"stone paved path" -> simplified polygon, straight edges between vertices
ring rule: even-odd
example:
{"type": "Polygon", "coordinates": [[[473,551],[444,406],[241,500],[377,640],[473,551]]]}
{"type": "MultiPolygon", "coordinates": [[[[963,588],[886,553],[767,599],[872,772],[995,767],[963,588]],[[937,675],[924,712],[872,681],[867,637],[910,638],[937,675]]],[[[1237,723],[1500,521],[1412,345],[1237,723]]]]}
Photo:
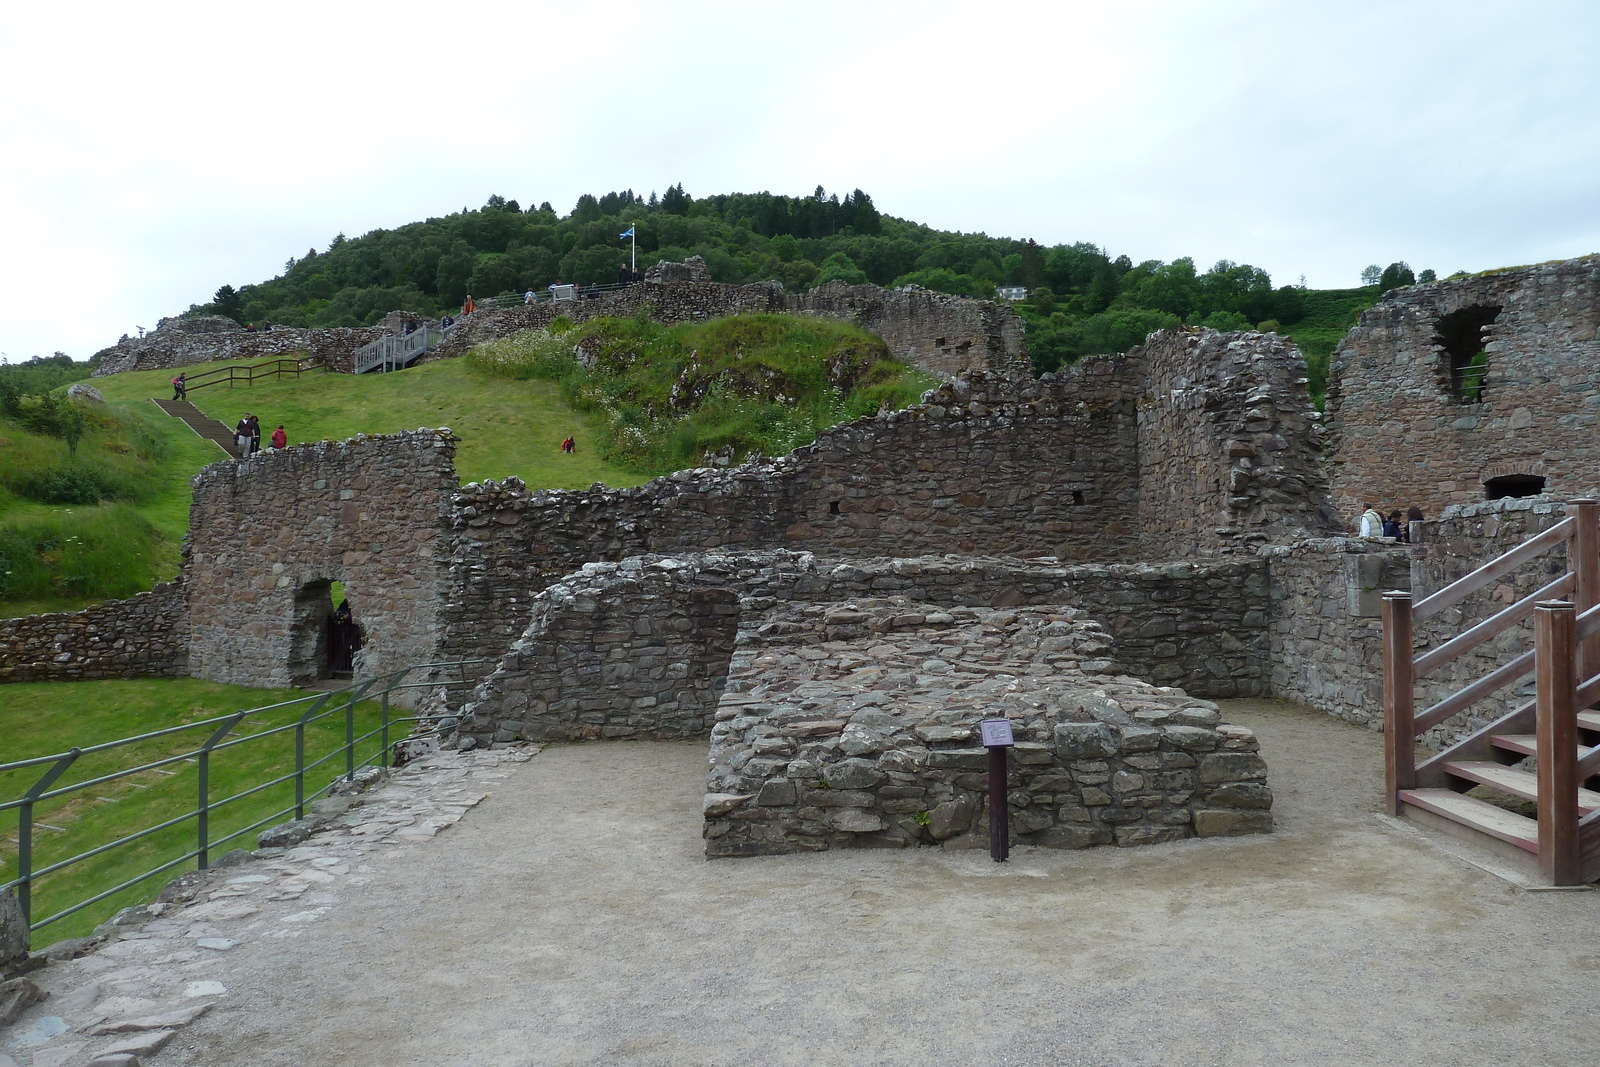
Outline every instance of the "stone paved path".
{"type": "Polygon", "coordinates": [[[1020,849],[1002,866],[981,852],[855,851],[705,862],[699,833],[705,744],[596,744],[551,748],[520,767],[477,765],[449,783],[456,810],[490,793],[445,834],[406,845],[399,832],[428,833],[426,808],[407,826],[313,841],[282,858],[237,869],[274,880],[220,901],[205,921],[149,934],[168,940],[157,950],[124,940],[95,973],[109,996],[122,967],[157,971],[163,1008],[179,1002],[190,981],[225,986],[191,999],[215,1005],[145,1063],[169,1065],[715,1065],[992,1064],[1013,1067],[1085,1064],[1593,1064],[1597,1023],[1593,987],[1600,970],[1600,892],[1525,893],[1377,819],[1382,763],[1378,736],[1322,716],[1266,702],[1225,701],[1225,715],[1256,730],[1274,775],[1278,829],[1273,835],[1073,852],[1020,849]],[[183,944],[198,930],[240,942],[223,952],[183,944]],[[256,914],[223,919],[226,907],[258,907],[256,914]],[[295,900],[267,898],[303,881],[295,900]]]}
{"type": "Polygon", "coordinates": [[[148,1060],[190,1024],[230,998],[229,986],[217,977],[226,969],[223,957],[245,943],[315,938],[315,923],[350,894],[360,894],[376,866],[451,826],[487,795],[485,790],[508,777],[509,768],[537,754],[535,746],[487,752],[430,754],[396,771],[389,782],[365,795],[334,802],[354,805],[308,841],[293,848],[263,850],[255,861],[187,876],[175,902],[151,904],[118,930],[114,940],[84,957],[55,964],[28,976],[48,997],[17,1021],[0,1040],[0,1067],[73,1067],[82,1063],[129,1065],[133,1058],[148,1060]]]}

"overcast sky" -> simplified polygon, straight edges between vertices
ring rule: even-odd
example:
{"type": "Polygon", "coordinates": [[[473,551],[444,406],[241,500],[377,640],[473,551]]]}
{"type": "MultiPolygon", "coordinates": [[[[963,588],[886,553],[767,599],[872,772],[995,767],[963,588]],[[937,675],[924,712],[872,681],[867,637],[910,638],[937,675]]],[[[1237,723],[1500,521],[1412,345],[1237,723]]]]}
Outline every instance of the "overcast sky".
{"type": "Polygon", "coordinates": [[[312,246],[481,204],[491,193],[569,211],[581,192],[662,190],[680,180],[690,193],[866,189],[883,212],[944,228],[1057,242],[1090,241],[1137,260],[1191,255],[1203,269],[1222,257],[1267,268],[1278,285],[1354,286],[1364,265],[1399,260],[1444,274],[1600,252],[1600,2],[1213,1],[1016,3],[474,3],[67,3],[0,6],[0,349],[12,362],[61,349],[80,359],[215,292],[273,276],[312,246]]]}

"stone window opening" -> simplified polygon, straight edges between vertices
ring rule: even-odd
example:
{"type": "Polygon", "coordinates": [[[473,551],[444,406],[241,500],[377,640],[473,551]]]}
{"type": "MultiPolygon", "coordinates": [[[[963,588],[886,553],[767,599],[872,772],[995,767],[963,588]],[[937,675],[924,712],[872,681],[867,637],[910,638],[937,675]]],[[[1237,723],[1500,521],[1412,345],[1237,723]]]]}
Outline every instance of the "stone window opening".
{"type": "Polygon", "coordinates": [[[1072,504],[1079,507],[1085,503],[1084,494],[1081,490],[1072,490],[1072,504]]]}
{"type": "Polygon", "coordinates": [[[1539,496],[1545,491],[1546,477],[1527,474],[1509,474],[1488,479],[1484,481],[1485,500],[1539,496]]]}
{"type": "Polygon", "coordinates": [[[1442,316],[1437,323],[1435,342],[1443,351],[1448,364],[1451,394],[1460,403],[1478,403],[1482,401],[1488,371],[1484,331],[1499,317],[1501,306],[1484,305],[1464,308],[1442,316]]]}
{"type": "Polygon", "coordinates": [[[837,499],[832,501],[830,501],[828,511],[830,515],[836,515],[840,514],[840,503],[837,499]]]}

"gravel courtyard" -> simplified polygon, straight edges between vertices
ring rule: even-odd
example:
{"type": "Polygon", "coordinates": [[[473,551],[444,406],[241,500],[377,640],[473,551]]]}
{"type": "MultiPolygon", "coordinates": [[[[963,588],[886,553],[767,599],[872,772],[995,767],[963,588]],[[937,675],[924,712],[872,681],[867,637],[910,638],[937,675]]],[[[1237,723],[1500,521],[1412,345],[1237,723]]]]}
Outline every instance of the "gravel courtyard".
{"type": "Polygon", "coordinates": [[[1382,756],[1378,736],[1285,704],[1229,700],[1224,719],[1256,729],[1272,773],[1279,831],[1269,836],[1075,852],[1018,851],[1002,866],[982,852],[845,852],[706,862],[699,831],[706,744],[614,743],[550,748],[518,768],[446,833],[389,857],[357,892],[344,893],[298,937],[242,943],[211,971],[229,994],[149,1063],[226,1065],[863,1064],[1469,1064],[1593,1064],[1600,1027],[1600,893],[1521,891],[1379,820],[1382,756]]]}

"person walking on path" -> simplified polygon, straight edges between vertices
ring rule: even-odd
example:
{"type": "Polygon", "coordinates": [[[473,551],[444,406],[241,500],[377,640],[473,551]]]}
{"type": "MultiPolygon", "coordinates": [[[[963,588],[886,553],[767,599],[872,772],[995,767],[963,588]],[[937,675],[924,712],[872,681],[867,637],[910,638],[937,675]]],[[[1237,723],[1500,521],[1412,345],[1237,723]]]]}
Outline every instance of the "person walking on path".
{"type": "Polygon", "coordinates": [[[174,392],[173,401],[181,401],[186,399],[186,374],[181,372],[172,381],[174,392]]]}
{"type": "Polygon", "coordinates": [[[1383,535],[1383,526],[1384,520],[1381,512],[1372,503],[1367,503],[1359,524],[1359,536],[1368,539],[1380,539],[1383,535]]]}
{"type": "Polygon", "coordinates": [[[287,438],[284,426],[281,423],[273,432],[270,439],[272,449],[283,449],[287,447],[287,438]]]}

